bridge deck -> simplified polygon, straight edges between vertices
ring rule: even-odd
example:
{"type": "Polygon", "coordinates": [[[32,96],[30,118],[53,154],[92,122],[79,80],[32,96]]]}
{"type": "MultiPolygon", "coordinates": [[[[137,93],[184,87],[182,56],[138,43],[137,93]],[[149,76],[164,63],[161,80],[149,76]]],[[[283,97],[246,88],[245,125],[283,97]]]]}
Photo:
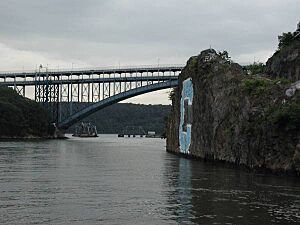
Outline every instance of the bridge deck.
{"type": "Polygon", "coordinates": [[[43,85],[50,84],[48,85],[63,84],[78,84],[82,83],[86,84],[93,83],[105,83],[122,82],[126,82],[147,81],[161,81],[172,80],[176,80],[179,78],[176,76],[135,76],[131,77],[115,77],[93,78],[73,79],[51,80],[36,80],[38,81],[32,80],[24,80],[26,81],[20,80],[12,81],[0,82],[0,87],[1,85],[10,86],[15,86],[13,85],[20,86],[24,85],[26,86],[43,85]]]}
{"type": "Polygon", "coordinates": [[[141,73],[148,72],[152,73],[157,72],[169,72],[167,71],[175,72],[180,71],[182,70],[184,66],[182,65],[163,65],[159,66],[145,66],[133,67],[111,68],[98,68],[86,69],[88,68],[82,69],[69,69],[57,71],[58,70],[36,71],[29,71],[19,72],[21,71],[13,72],[0,72],[0,78],[4,79],[5,78],[18,78],[33,77],[40,76],[38,77],[54,76],[52,77],[67,76],[75,75],[79,76],[82,75],[105,74],[110,74],[133,73],[141,73]]]}

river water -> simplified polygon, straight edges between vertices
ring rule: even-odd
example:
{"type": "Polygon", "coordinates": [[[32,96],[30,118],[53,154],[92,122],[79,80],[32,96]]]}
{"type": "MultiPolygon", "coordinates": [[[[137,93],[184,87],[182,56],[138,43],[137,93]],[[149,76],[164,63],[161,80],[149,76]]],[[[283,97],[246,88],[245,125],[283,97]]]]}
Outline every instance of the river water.
{"type": "Polygon", "coordinates": [[[32,141],[22,142],[0,142],[0,224],[86,224],[206,224],[258,224],[262,225],[275,224],[300,224],[300,182],[299,178],[252,174],[222,165],[215,165],[182,158],[165,152],[165,140],[140,138],[118,138],[113,135],[102,135],[98,138],[89,138],[85,139],[73,138],[66,140],[32,141]]]}

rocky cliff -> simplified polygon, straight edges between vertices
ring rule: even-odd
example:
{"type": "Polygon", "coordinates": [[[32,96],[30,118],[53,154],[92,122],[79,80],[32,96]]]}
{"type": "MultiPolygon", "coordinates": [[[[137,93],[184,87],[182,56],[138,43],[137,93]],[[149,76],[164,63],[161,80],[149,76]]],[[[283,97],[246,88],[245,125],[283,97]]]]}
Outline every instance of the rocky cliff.
{"type": "Polygon", "coordinates": [[[245,166],[252,169],[262,169],[285,172],[300,173],[300,90],[295,91],[293,95],[287,96],[285,91],[293,85],[287,79],[275,78],[264,76],[249,76],[243,71],[241,66],[228,59],[227,54],[219,54],[209,48],[197,56],[191,57],[179,77],[179,86],[174,91],[171,97],[173,102],[172,111],[169,118],[167,136],[167,151],[183,154],[207,160],[217,160],[229,162],[241,166],[245,166]]]}
{"type": "Polygon", "coordinates": [[[275,52],[273,56],[267,61],[266,66],[266,73],[272,76],[273,77],[284,77],[288,79],[293,81],[297,81],[300,80],[300,35],[298,38],[293,40],[290,44],[275,52]]]}

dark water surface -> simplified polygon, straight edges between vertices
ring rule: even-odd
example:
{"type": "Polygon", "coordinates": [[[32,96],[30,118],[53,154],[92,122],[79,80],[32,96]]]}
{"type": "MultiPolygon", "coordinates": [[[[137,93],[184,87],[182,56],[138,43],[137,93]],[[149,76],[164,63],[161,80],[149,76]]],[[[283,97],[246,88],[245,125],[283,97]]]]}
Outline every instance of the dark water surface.
{"type": "Polygon", "coordinates": [[[72,225],[81,224],[257,224],[261,225],[274,224],[300,224],[300,183],[299,178],[286,177],[276,177],[268,175],[254,175],[246,172],[201,162],[181,158],[165,152],[165,141],[160,139],[130,138],[119,138],[109,135],[104,135],[94,139],[86,139],[72,138],[68,140],[61,140],[26,142],[0,142],[0,224],[68,224],[72,225]]]}

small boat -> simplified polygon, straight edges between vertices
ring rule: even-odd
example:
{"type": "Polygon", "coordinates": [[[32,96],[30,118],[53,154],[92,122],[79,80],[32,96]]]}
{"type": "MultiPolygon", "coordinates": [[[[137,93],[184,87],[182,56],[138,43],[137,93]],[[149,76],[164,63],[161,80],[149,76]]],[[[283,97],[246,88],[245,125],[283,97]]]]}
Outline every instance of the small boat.
{"type": "Polygon", "coordinates": [[[75,133],[71,136],[80,137],[98,137],[97,133],[97,129],[95,125],[93,125],[90,123],[86,123],[82,122],[82,123],[76,126],[75,127],[75,133]]]}

